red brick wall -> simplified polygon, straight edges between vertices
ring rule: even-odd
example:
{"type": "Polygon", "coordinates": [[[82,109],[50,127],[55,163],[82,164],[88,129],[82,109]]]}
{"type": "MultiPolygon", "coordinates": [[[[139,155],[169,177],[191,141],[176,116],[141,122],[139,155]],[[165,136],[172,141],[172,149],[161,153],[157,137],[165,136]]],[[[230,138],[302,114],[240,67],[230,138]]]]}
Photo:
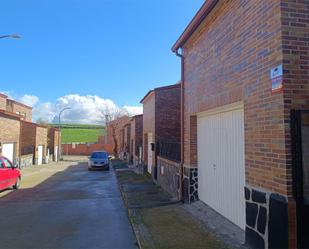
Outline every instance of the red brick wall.
{"type": "MultiPolygon", "coordinates": [[[[10,143],[14,143],[15,145],[14,149],[15,157],[19,157],[20,153],[20,139],[19,141],[20,133],[20,120],[16,118],[13,118],[7,115],[1,114],[0,115],[0,140],[1,144],[10,143]]],[[[0,150],[0,154],[1,156],[1,152],[0,150]]]]}
{"type": "Polygon", "coordinates": [[[50,154],[53,155],[55,154],[54,150],[56,146],[59,146],[59,130],[55,128],[51,127],[49,127],[48,130],[48,147],[50,151],[50,154]]]}
{"type": "Polygon", "coordinates": [[[22,119],[23,117],[25,121],[27,121],[31,122],[32,120],[32,108],[16,101],[7,99],[7,108],[6,106],[7,111],[17,114],[21,115],[22,119]]]}
{"type": "Polygon", "coordinates": [[[156,111],[155,116],[155,138],[156,142],[162,141],[167,142],[180,143],[180,135],[181,131],[180,126],[180,113],[181,91],[181,84],[159,88],[155,90],[156,95],[155,96],[155,107],[156,111]]]}
{"type": "Polygon", "coordinates": [[[103,150],[106,151],[111,154],[112,153],[112,149],[110,145],[108,145],[101,143],[97,143],[93,144],[88,144],[90,145],[84,144],[78,144],[74,145],[70,144],[63,144],[62,147],[62,155],[83,155],[88,156],[94,151],[99,151],[103,150]]]}
{"type": "Polygon", "coordinates": [[[124,151],[129,153],[131,149],[130,147],[132,146],[130,146],[131,134],[131,127],[129,122],[124,128],[124,151]]]}
{"type": "Polygon", "coordinates": [[[288,173],[286,168],[284,109],[283,93],[271,94],[270,69],[282,63],[283,57],[281,47],[281,29],[280,0],[268,1],[246,1],[236,0],[234,1],[221,1],[204,21],[184,47],[184,151],[184,163],[192,166],[196,165],[196,123],[192,117],[197,113],[221,106],[240,101],[244,102],[245,114],[245,124],[246,180],[248,184],[258,188],[262,188],[285,195],[288,193],[287,186],[288,173]]]}
{"type": "MultiPolygon", "coordinates": [[[[290,122],[289,118],[291,109],[309,109],[309,76],[308,72],[309,68],[309,1],[293,0],[282,0],[282,44],[284,64],[284,96],[285,110],[284,108],[285,126],[286,158],[288,174],[288,189],[289,201],[294,203],[289,204],[289,218],[291,226],[290,227],[290,234],[296,235],[296,226],[295,222],[296,212],[296,208],[294,200],[292,197],[292,181],[291,177],[292,173],[291,150],[290,122]]],[[[296,236],[290,236],[290,246],[291,248],[296,245],[296,236]]]]}
{"type": "Polygon", "coordinates": [[[0,93],[0,110],[6,110],[6,108],[7,96],[0,93]]]}
{"type": "Polygon", "coordinates": [[[112,127],[114,127],[116,131],[115,131],[118,143],[118,153],[120,153],[122,148],[123,148],[123,132],[120,131],[124,128],[124,125],[130,122],[130,117],[126,116],[124,116],[115,120],[108,122],[106,129],[106,143],[112,146],[113,149],[113,151],[115,146],[114,141],[112,134],[112,127]]]}
{"type": "Polygon", "coordinates": [[[130,132],[131,137],[130,140],[130,155],[134,156],[135,154],[135,149],[136,131],[135,127],[136,123],[136,118],[134,117],[133,116],[130,122],[130,129],[131,127],[130,132]]]}
{"type": "Polygon", "coordinates": [[[36,125],[37,124],[24,121],[22,121],[21,124],[21,139],[20,137],[21,145],[21,149],[22,155],[34,154],[35,147],[36,143],[36,125]]]}
{"type": "Polygon", "coordinates": [[[131,153],[132,153],[136,156],[140,155],[136,149],[136,148],[142,146],[143,140],[143,115],[137,115],[133,117],[131,123],[131,141],[133,141],[133,145],[131,149],[131,153]]]}
{"type": "Polygon", "coordinates": [[[37,160],[38,154],[37,148],[39,145],[43,145],[43,158],[45,158],[47,150],[47,135],[48,131],[47,127],[43,127],[43,126],[36,125],[36,144],[35,157],[37,160]]]}

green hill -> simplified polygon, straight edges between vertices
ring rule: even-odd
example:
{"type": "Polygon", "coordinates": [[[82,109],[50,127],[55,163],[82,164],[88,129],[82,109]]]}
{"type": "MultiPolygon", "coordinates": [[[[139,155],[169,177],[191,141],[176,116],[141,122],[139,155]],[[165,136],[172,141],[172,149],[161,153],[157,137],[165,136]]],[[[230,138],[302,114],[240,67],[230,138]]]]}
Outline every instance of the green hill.
{"type": "MultiPolygon", "coordinates": [[[[101,125],[75,124],[61,124],[62,136],[62,144],[71,143],[75,142],[78,143],[92,142],[96,142],[98,141],[98,137],[104,135],[105,133],[105,127],[101,125]]],[[[50,124],[53,126],[58,128],[58,124],[50,124]]]]}

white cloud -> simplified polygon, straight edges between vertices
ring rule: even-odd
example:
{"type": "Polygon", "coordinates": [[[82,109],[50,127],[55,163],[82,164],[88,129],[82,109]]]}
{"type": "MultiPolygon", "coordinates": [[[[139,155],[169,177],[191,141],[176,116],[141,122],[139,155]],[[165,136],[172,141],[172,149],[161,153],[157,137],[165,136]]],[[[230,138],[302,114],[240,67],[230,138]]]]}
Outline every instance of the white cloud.
{"type": "Polygon", "coordinates": [[[102,124],[103,122],[104,113],[109,112],[109,110],[123,110],[127,112],[131,116],[142,113],[142,106],[128,106],[120,107],[115,104],[112,100],[99,97],[95,95],[89,95],[83,96],[76,94],[70,94],[61,97],[54,103],[46,102],[48,103],[40,103],[34,106],[33,113],[33,117],[34,121],[40,119],[49,122],[58,122],[58,117],[59,111],[66,107],[70,107],[71,109],[64,111],[61,116],[61,123],[72,123],[95,124],[102,124]]]}
{"type": "Polygon", "coordinates": [[[130,116],[142,114],[143,112],[143,107],[141,106],[124,106],[123,108],[128,112],[130,116]]]}
{"type": "Polygon", "coordinates": [[[36,105],[39,101],[39,98],[37,96],[33,95],[31,95],[25,94],[25,95],[18,99],[18,101],[19,101],[24,104],[32,107],[36,105]]]}

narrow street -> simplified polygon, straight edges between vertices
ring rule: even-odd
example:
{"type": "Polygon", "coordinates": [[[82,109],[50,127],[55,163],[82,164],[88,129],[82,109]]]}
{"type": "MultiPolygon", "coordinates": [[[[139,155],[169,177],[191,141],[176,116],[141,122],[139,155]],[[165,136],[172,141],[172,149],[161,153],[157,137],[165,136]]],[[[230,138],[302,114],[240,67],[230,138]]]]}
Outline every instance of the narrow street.
{"type": "Polygon", "coordinates": [[[0,231],[1,237],[0,248],[88,248],[128,249],[136,248],[134,235],[119,191],[115,175],[112,169],[108,172],[98,171],[88,171],[85,161],[75,162],[71,161],[28,168],[22,171],[23,176],[21,189],[14,191],[5,191],[0,193],[0,231]]]}

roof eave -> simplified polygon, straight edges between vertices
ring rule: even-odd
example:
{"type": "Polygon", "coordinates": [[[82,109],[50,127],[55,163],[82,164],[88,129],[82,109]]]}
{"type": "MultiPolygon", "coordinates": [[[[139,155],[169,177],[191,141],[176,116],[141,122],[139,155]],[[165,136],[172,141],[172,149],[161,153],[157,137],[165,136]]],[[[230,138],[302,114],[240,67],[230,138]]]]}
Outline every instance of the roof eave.
{"type": "Polygon", "coordinates": [[[206,0],[205,2],[193,18],[189,24],[181,35],[173,46],[172,50],[174,53],[185,44],[199,26],[212,10],[218,2],[220,0],[206,0]]]}

